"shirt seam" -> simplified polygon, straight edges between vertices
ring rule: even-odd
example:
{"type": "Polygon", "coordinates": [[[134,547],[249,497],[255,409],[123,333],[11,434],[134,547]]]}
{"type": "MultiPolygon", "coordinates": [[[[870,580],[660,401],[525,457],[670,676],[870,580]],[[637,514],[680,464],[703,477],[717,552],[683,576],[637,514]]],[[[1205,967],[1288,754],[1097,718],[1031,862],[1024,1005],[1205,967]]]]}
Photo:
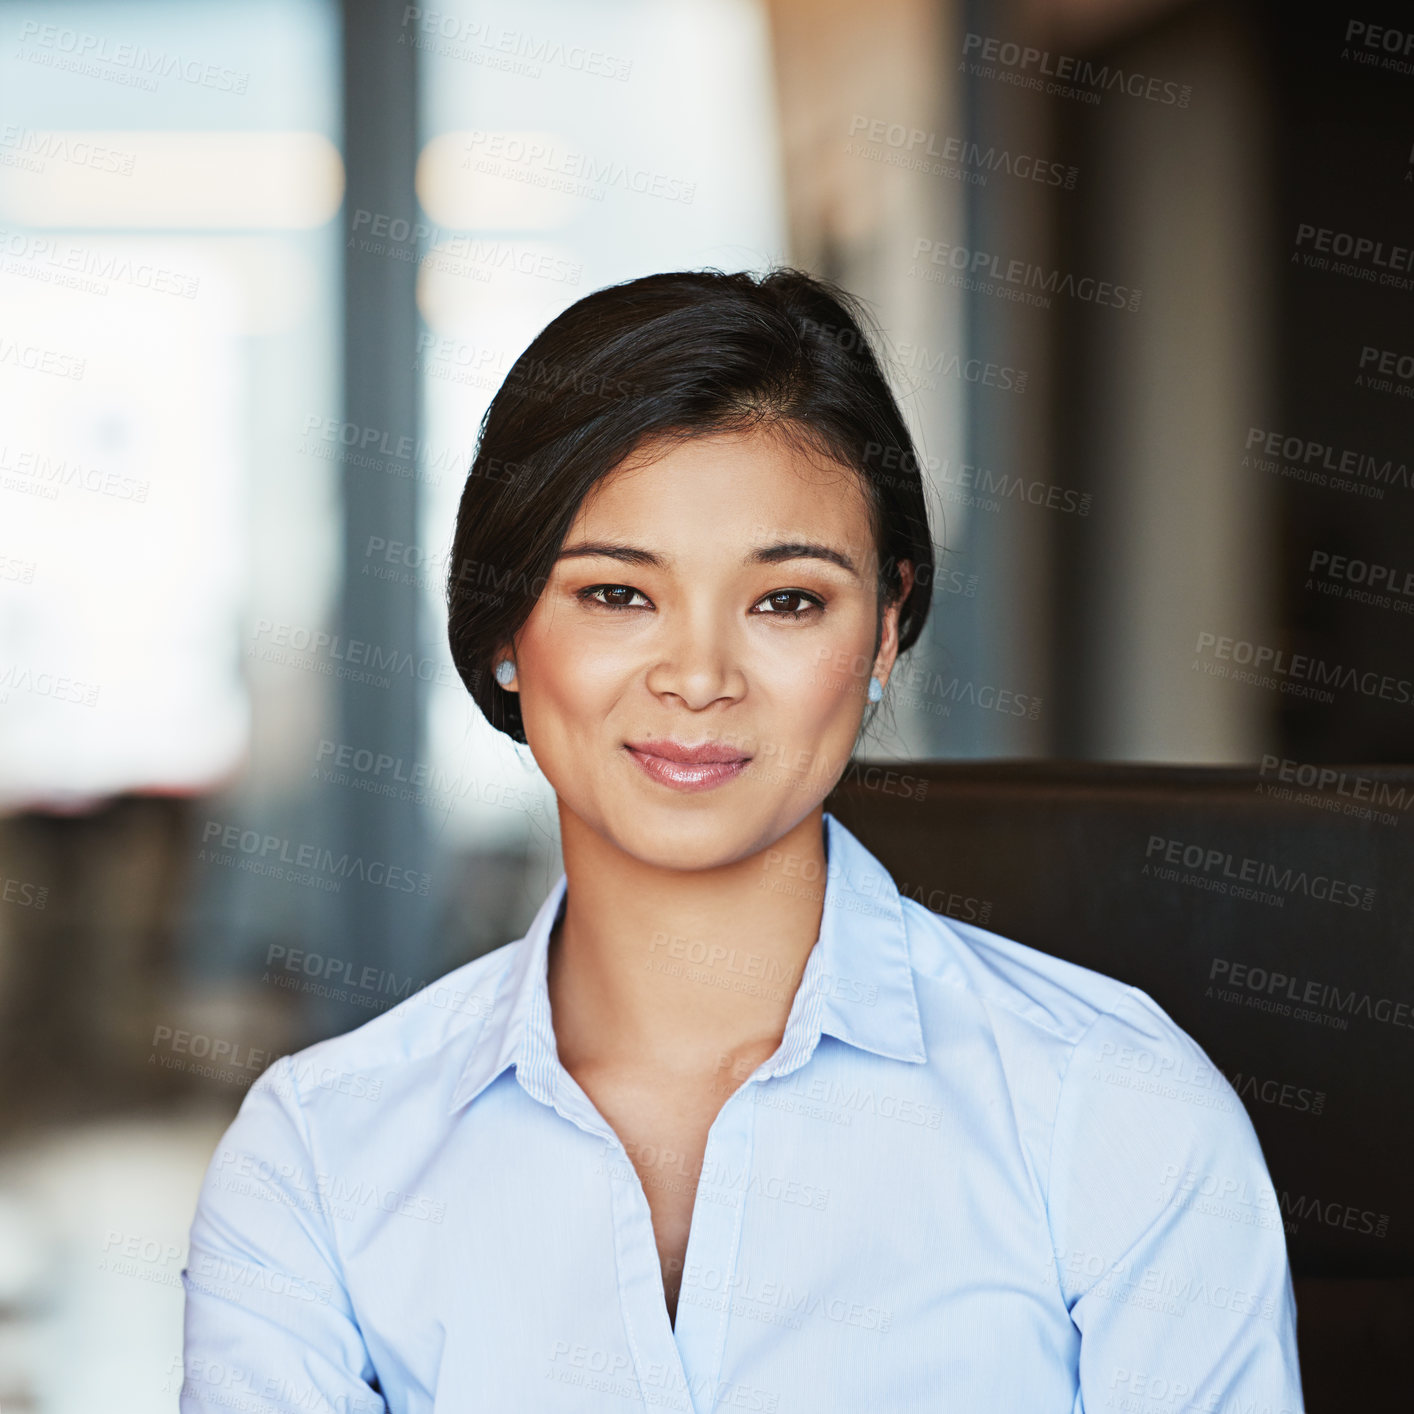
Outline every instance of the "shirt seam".
{"type": "Polygon", "coordinates": [[[1071,1046],[1058,1088],[1056,1104],[1052,1119],[1045,1188],[1045,1213],[1052,1254],[1062,1301],[1066,1302],[1067,1292],[1054,1225],[1052,1211],[1055,1154],[1057,1139],[1059,1114],[1075,1057],[1082,1045],[1103,1018],[1116,1018],[1117,1007],[1129,1001],[1134,990],[1133,984],[1123,984],[1125,988],[1123,996],[1110,1006],[1099,1010],[1071,1046]]]}
{"type": "MultiPolygon", "coordinates": [[[[1026,1169],[1034,1193],[1039,1193],[1046,1215],[1049,1234],[1049,1207],[1048,1190],[1051,1162],[1051,1151],[1047,1155],[1047,1169],[1044,1179],[1038,1170],[1040,1164],[1032,1162],[1026,1141],[1023,1108],[1018,1103],[1010,1067],[999,1049],[999,1072],[1019,1150],[1027,1156],[1026,1169]]],[[[999,1033],[991,1010],[995,998],[983,993],[973,993],[978,1008],[985,1017],[991,1034],[995,1036],[999,1033]]],[[[1055,1245],[1052,1237],[1052,1251],[1055,1245]]]]}
{"type": "MultiPolygon", "coordinates": [[[[318,1162],[312,1137],[291,1058],[287,1056],[282,1059],[286,1065],[293,1099],[293,1117],[303,1145],[313,1166],[313,1178],[318,1192],[318,1162]]],[[[336,1264],[339,1283],[347,1301],[350,1313],[366,1346],[361,1323],[357,1318],[348,1284],[343,1255],[339,1247],[333,1224],[326,1220],[324,1205],[320,1203],[315,1206],[320,1222],[327,1236],[328,1246],[336,1264]]]]}
{"type": "MultiPolygon", "coordinates": [[[[918,973],[915,969],[915,978],[922,977],[929,982],[966,992],[989,1004],[997,1006],[1021,1023],[1056,1041],[1065,1041],[1064,1029],[1058,1025],[1049,1024],[1034,1012],[1019,1006],[1003,993],[1007,989],[995,990],[978,986],[973,979],[965,975],[953,980],[943,977],[918,973]]],[[[981,958],[979,947],[952,927],[953,920],[930,912],[929,916],[945,925],[954,946],[966,949],[974,958],[981,958]]],[[[1106,974],[1095,974],[1105,980],[1126,988],[1126,996],[1100,1012],[1105,1015],[1126,1000],[1133,985],[1106,974]]],[[[1055,961],[1066,961],[1036,948],[1031,950],[1055,961]]],[[[1031,998],[1033,1007],[1039,1005],[1031,998]]],[[[1089,1025],[1098,1020],[1098,1015],[1089,1025]]]]}
{"type": "Polygon", "coordinates": [[[918,973],[914,963],[914,950],[908,916],[902,906],[903,896],[890,876],[888,876],[894,892],[893,900],[899,927],[902,933],[905,970],[908,990],[908,1002],[915,1039],[922,1054],[921,1061],[925,1066],[929,1063],[930,1055],[922,1020],[922,1012],[918,995],[918,973]]]}

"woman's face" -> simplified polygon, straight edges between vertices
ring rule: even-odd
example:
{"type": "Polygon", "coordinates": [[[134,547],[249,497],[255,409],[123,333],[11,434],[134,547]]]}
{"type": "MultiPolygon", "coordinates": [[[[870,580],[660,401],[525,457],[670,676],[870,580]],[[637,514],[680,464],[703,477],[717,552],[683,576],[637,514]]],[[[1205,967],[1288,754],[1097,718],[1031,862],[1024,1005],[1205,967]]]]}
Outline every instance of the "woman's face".
{"type": "Polygon", "coordinates": [[[792,449],[781,439],[758,433],[695,438],[650,461],[634,457],[599,482],[581,506],[536,607],[514,641],[515,679],[528,744],[565,809],[631,856],[667,868],[704,868],[745,858],[771,845],[814,810],[840,776],[858,735],[871,672],[886,682],[897,652],[897,606],[886,608],[879,654],[874,656],[877,562],[863,492],[854,471],[792,449]],[[658,755],[703,746],[728,761],[694,767],[658,755]]]}

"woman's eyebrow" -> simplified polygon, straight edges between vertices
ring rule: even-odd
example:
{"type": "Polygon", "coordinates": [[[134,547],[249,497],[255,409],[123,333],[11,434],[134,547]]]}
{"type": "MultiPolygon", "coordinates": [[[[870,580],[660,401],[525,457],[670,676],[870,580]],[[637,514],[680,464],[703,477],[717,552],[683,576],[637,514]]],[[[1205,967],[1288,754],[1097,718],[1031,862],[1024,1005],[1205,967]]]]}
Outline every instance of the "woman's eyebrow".
{"type": "MultiPolygon", "coordinates": [[[[838,566],[856,578],[859,573],[852,559],[844,552],[819,543],[798,541],[778,543],[758,548],[745,557],[744,564],[775,564],[798,559],[819,559],[838,566]]],[[[597,557],[613,559],[623,563],[665,569],[670,567],[672,559],[638,547],[610,542],[582,542],[561,549],[555,562],[580,557],[597,557]]]]}
{"type": "Polygon", "coordinates": [[[747,558],[747,563],[766,563],[773,564],[796,559],[819,559],[837,565],[856,578],[861,577],[849,554],[818,542],[782,542],[755,550],[747,558]]]}
{"type": "Polygon", "coordinates": [[[625,563],[662,569],[667,568],[669,561],[653,552],[635,547],[607,542],[582,542],[575,545],[562,548],[556,557],[556,562],[579,557],[609,558],[625,563]]]}

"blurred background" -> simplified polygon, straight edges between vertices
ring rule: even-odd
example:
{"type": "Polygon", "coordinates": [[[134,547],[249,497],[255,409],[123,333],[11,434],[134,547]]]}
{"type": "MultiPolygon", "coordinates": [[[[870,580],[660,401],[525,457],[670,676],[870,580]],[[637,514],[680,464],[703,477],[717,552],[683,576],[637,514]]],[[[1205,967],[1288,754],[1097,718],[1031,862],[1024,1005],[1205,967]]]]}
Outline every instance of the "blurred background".
{"type": "Polygon", "coordinates": [[[1410,478],[1414,361],[1414,21],[1405,5],[1320,6],[1133,0],[504,0],[417,5],[328,0],[0,3],[0,1408],[58,1414],[176,1409],[186,1234],[204,1165],[252,1080],[277,1056],[366,1020],[465,960],[519,936],[560,869],[552,792],[481,719],[450,667],[441,594],[455,506],[483,410],[514,358],[548,319],[592,289],[655,270],[793,263],[843,283],[877,312],[897,389],[927,460],[938,562],[929,632],[897,674],[864,756],[875,759],[1035,757],[1182,762],[1398,762],[1414,758],[1414,490],[1410,478]]]}

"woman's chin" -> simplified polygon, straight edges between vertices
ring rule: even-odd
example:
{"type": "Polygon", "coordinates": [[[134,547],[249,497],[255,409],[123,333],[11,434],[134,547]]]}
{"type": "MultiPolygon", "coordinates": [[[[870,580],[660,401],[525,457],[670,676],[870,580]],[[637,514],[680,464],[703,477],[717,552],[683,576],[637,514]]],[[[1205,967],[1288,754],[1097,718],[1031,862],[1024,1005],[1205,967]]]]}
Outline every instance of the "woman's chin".
{"type": "Polygon", "coordinates": [[[725,866],[756,853],[770,841],[769,812],[754,812],[741,805],[704,807],[700,800],[689,802],[678,801],[654,808],[634,802],[610,814],[601,833],[627,854],[647,865],[665,869],[699,871],[725,866]]]}

